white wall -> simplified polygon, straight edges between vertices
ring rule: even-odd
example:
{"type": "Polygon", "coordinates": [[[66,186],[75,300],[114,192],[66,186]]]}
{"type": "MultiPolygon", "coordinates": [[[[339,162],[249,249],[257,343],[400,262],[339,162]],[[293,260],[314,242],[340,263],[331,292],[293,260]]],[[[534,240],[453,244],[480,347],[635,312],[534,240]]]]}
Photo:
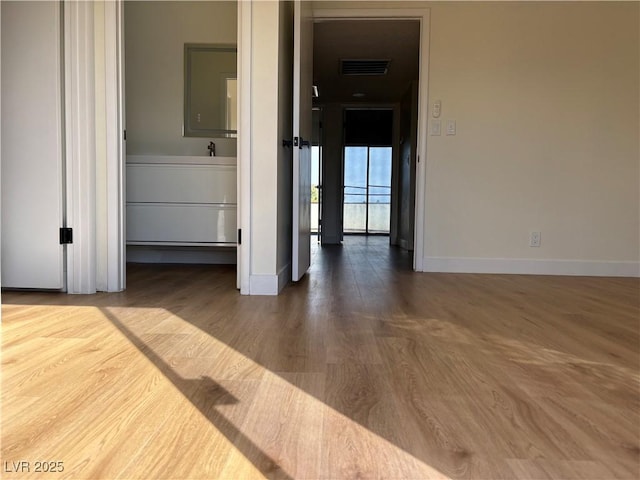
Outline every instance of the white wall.
{"type": "Polygon", "coordinates": [[[252,128],[252,154],[253,162],[251,188],[251,213],[252,219],[251,238],[252,254],[251,265],[252,275],[272,275],[276,273],[277,245],[277,197],[278,133],[278,60],[279,38],[278,34],[279,14],[277,2],[265,2],[253,3],[252,32],[252,70],[254,75],[252,79],[252,110],[251,114],[252,128]]]}
{"type": "MultiPolygon", "coordinates": [[[[207,146],[210,138],[186,138],[182,136],[183,119],[184,43],[237,44],[237,5],[236,1],[204,2],[170,2],[158,1],[140,2],[126,1],[125,5],[126,93],[127,154],[188,155],[207,155],[207,146]]],[[[215,142],[218,156],[236,156],[236,139],[216,138],[215,142]]]]}
{"type": "MultiPolygon", "coordinates": [[[[252,72],[251,93],[251,136],[250,140],[251,162],[250,194],[251,212],[250,230],[251,242],[250,285],[248,294],[277,294],[287,281],[287,267],[290,261],[291,243],[290,227],[291,221],[291,169],[290,150],[282,148],[282,139],[291,137],[291,104],[292,100],[290,70],[292,51],[290,43],[292,14],[289,2],[261,1],[252,3],[251,24],[251,68],[252,72]]],[[[238,161],[248,162],[247,158],[238,161]]]]}
{"type": "Polygon", "coordinates": [[[574,3],[568,4],[473,4],[434,7],[432,16],[429,97],[442,100],[442,118],[457,120],[457,136],[430,137],[428,149],[425,249],[428,268],[449,270],[460,260],[462,270],[527,270],[557,273],[628,273],[638,271],[640,218],[639,201],[639,4],[574,3]],[[536,262],[530,264],[465,261],[469,258],[491,259],[578,260],[576,264],[536,262]],[[530,230],[542,232],[541,248],[528,247],[530,230]],[[609,267],[599,262],[620,262],[609,267]]]}
{"type": "Polygon", "coordinates": [[[314,2],[315,8],[430,8],[429,100],[442,100],[442,121],[457,120],[457,136],[427,137],[427,154],[425,230],[425,263],[427,270],[581,274],[638,275],[640,250],[639,152],[639,4],[634,2],[497,2],[441,3],[419,2],[314,2]],[[542,232],[541,248],[529,248],[529,231],[542,232]]]}

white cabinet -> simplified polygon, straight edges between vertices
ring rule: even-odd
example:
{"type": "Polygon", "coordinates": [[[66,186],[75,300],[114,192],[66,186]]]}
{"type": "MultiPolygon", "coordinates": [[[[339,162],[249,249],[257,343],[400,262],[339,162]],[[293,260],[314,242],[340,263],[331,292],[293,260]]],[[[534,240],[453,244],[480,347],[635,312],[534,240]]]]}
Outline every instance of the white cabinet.
{"type": "Polygon", "coordinates": [[[128,156],[127,164],[127,245],[235,246],[237,233],[237,212],[236,171],[235,158],[216,157],[128,156]]]}

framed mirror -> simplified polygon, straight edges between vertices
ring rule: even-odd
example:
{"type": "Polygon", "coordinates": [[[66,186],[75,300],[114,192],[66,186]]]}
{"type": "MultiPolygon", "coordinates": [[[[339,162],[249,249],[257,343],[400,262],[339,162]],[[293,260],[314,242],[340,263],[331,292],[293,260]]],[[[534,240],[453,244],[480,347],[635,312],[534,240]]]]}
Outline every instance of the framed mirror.
{"type": "Polygon", "coordinates": [[[184,137],[235,137],[237,132],[237,47],[232,45],[185,44],[184,55],[185,70],[184,85],[184,137]]]}

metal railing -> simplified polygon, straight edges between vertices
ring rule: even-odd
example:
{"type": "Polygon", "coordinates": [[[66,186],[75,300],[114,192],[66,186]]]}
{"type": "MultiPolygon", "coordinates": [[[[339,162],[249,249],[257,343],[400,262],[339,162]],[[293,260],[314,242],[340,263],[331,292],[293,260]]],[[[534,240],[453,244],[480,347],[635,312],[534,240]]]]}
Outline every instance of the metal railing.
{"type": "Polygon", "coordinates": [[[370,185],[366,187],[351,185],[345,185],[343,196],[344,207],[343,212],[343,228],[345,233],[389,233],[390,229],[390,209],[391,187],[384,185],[370,185]],[[389,192],[371,192],[371,189],[383,189],[389,192]],[[358,193],[363,190],[365,193],[358,193]],[[361,197],[362,201],[358,201],[361,197]]]}

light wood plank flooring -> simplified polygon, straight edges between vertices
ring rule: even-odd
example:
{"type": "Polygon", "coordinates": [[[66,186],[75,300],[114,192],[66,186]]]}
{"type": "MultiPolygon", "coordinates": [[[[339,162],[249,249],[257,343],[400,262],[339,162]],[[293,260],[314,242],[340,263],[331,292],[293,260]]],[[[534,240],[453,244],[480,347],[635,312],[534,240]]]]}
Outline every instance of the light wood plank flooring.
{"type": "Polygon", "coordinates": [[[385,238],[347,238],[344,247],[314,248],[313,265],[306,278],[277,297],[241,297],[235,289],[235,268],[226,266],[129,266],[127,292],[84,296],[45,293],[7,292],[2,293],[2,478],[93,479],[303,478],[312,479],[406,478],[411,479],[452,478],[505,479],[639,478],[640,407],[639,350],[640,284],[637,279],[412,273],[408,255],[388,247],[385,238]],[[38,461],[63,462],[63,472],[43,474],[34,471],[38,461]]]}

